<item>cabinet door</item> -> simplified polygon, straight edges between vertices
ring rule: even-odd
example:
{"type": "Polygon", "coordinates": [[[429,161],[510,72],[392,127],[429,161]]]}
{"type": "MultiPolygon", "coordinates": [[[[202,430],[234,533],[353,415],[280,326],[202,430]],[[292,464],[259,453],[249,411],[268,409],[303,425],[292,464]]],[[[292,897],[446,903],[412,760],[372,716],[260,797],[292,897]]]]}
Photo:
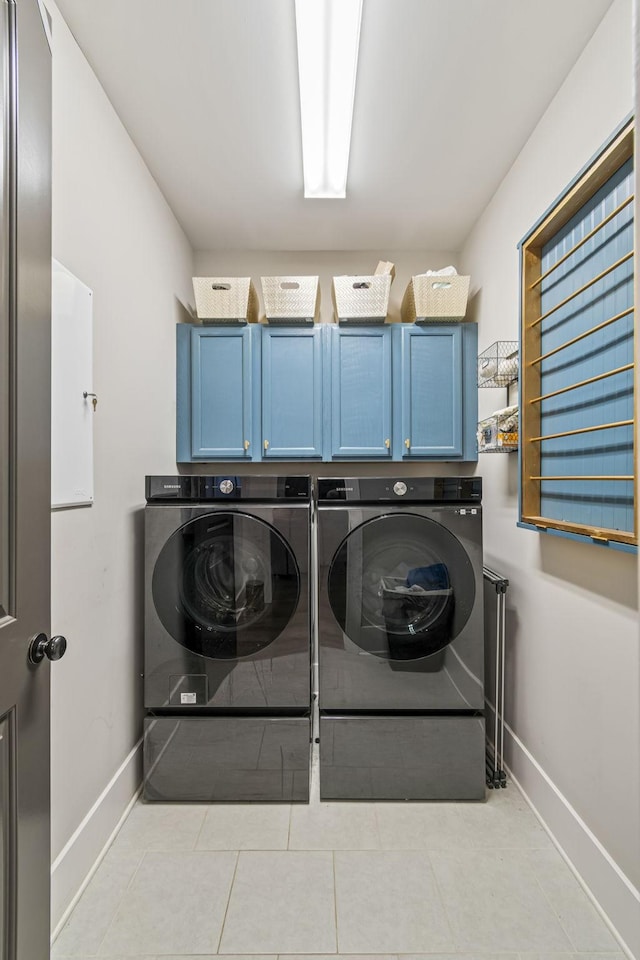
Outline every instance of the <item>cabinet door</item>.
{"type": "Polygon", "coordinates": [[[322,458],[322,329],[320,325],[309,329],[285,328],[272,328],[265,326],[262,330],[262,459],[281,458],[295,459],[306,458],[322,458]]]}
{"type": "Polygon", "coordinates": [[[191,455],[193,459],[229,458],[250,460],[254,457],[251,442],[252,419],[252,379],[251,375],[252,329],[249,325],[241,327],[191,328],[191,455]]]}
{"type": "Polygon", "coordinates": [[[399,434],[396,438],[396,458],[436,458],[440,459],[461,458],[463,454],[463,339],[460,324],[442,324],[422,327],[404,324],[399,331],[400,341],[400,355],[395,377],[399,410],[399,434]]]}
{"type": "Polygon", "coordinates": [[[334,326],[331,329],[331,457],[370,458],[391,458],[391,327],[350,328],[334,326]]]}

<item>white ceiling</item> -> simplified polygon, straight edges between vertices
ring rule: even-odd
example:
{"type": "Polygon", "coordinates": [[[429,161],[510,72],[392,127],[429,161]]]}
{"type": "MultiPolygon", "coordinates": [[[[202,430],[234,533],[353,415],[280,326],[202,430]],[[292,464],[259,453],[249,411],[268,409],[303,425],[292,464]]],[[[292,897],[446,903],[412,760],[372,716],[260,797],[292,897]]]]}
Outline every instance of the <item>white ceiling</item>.
{"type": "Polygon", "coordinates": [[[364,0],[347,200],[303,200],[294,0],[56,0],[61,11],[195,249],[443,249],[458,250],[612,2],[609,0],[364,0]]]}

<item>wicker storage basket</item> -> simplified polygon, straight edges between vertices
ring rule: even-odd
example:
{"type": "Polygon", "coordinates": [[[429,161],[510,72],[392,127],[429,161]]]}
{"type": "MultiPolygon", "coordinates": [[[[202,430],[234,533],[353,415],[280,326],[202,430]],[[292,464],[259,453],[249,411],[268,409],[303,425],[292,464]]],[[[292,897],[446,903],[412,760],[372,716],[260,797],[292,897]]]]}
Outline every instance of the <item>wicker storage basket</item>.
{"type": "Polygon", "coordinates": [[[250,278],[224,277],[194,277],[193,284],[198,318],[204,322],[215,323],[242,323],[258,321],[259,307],[257,293],[250,278]]]}
{"type": "Polygon", "coordinates": [[[297,277],[287,276],[285,277],[261,277],[261,282],[266,316],[268,323],[303,324],[312,324],[319,320],[320,302],[319,276],[303,276],[297,277]]]}
{"type": "Polygon", "coordinates": [[[422,323],[464,320],[466,313],[470,277],[458,275],[419,275],[411,278],[404,295],[401,308],[402,321],[422,323]]]}
{"type": "Polygon", "coordinates": [[[383,274],[368,276],[337,276],[333,278],[332,291],[335,315],[338,321],[365,322],[369,323],[373,322],[384,323],[387,317],[389,296],[392,279],[391,274],[383,274]]]}

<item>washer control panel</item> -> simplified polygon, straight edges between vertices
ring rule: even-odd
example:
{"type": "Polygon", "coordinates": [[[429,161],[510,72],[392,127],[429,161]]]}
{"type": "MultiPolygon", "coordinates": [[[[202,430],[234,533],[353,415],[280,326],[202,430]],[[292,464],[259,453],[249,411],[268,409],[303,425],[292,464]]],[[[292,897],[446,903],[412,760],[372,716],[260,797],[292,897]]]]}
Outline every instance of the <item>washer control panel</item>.
{"type": "Polygon", "coordinates": [[[407,488],[408,490],[407,484],[403,481],[398,481],[394,484],[393,489],[394,493],[398,496],[404,496],[407,492],[407,488]]]}
{"type": "Polygon", "coordinates": [[[219,485],[219,489],[221,493],[227,495],[232,493],[234,489],[234,485],[233,481],[227,478],[222,480],[219,485]]]}

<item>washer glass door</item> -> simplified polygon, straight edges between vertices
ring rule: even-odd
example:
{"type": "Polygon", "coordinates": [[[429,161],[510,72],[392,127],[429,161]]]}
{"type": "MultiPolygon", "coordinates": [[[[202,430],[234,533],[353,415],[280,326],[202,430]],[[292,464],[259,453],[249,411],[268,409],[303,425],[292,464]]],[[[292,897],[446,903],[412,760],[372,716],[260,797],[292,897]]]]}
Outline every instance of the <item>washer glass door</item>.
{"type": "Polygon", "coordinates": [[[300,588],[300,574],[291,549],[277,531],[263,520],[241,513],[221,511],[202,516],[187,522],[170,537],[160,552],[153,574],[152,589],[154,604],[165,629],[181,644],[193,652],[212,659],[225,660],[249,656],[269,646],[283,631],[296,609],[300,588]]]}
{"type": "Polygon", "coordinates": [[[328,590],[331,607],[340,627],[350,640],[369,653],[391,660],[417,660],[431,655],[443,649],[460,633],[470,616],[475,598],[475,580],[471,563],[461,543],[440,523],[419,515],[404,513],[381,516],[364,523],[349,533],[336,551],[329,570],[328,590]]]}

